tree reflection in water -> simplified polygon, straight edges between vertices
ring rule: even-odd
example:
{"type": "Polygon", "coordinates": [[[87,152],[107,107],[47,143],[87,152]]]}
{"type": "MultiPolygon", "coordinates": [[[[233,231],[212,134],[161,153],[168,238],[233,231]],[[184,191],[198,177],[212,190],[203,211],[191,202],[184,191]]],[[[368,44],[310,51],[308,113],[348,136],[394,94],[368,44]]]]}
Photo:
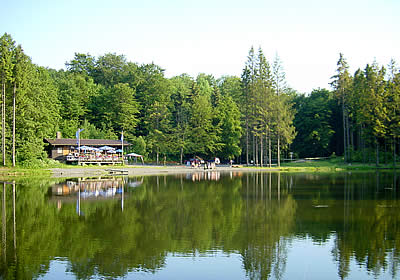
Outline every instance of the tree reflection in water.
{"type": "Polygon", "coordinates": [[[166,267],[168,257],[179,256],[207,256],[216,251],[226,254],[240,254],[247,277],[251,279],[284,279],[288,266],[288,257],[293,239],[310,238],[318,244],[325,244],[333,238],[332,258],[337,264],[339,278],[350,278],[353,261],[378,278],[383,271],[389,271],[395,280],[399,266],[400,219],[398,213],[399,206],[398,179],[396,173],[326,174],[235,173],[220,174],[213,171],[191,175],[158,176],[139,178],[118,178],[100,183],[93,180],[79,181],[78,188],[72,183],[37,180],[30,178],[18,180],[14,186],[3,184],[1,191],[2,203],[2,240],[0,276],[7,279],[28,279],[40,277],[48,273],[52,260],[62,260],[68,263],[67,270],[79,279],[124,277],[134,272],[154,273],[166,267]],[[80,201],[80,210],[84,215],[78,216],[76,210],[76,191],[98,193],[104,184],[102,191],[114,195],[106,196],[88,196],[80,201]],[[116,188],[114,193],[106,188],[116,188]]]}

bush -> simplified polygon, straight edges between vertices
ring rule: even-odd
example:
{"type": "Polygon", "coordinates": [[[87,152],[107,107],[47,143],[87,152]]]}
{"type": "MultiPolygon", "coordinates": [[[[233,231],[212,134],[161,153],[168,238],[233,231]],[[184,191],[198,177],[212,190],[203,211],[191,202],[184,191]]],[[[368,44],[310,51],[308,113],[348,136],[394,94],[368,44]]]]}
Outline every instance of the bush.
{"type": "Polygon", "coordinates": [[[24,168],[36,169],[43,168],[53,168],[60,167],[63,165],[60,162],[52,159],[44,158],[46,159],[35,159],[27,160],[21,163],[20,166],[24,168]]]}

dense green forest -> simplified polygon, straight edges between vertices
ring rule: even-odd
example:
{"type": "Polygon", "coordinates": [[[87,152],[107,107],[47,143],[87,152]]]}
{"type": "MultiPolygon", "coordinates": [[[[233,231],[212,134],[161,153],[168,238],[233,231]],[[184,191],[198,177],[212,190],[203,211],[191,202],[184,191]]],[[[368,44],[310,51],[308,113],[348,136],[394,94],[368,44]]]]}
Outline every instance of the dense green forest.
{"type": "Polygon", "coordinates": [[[332,78],[332,90],[317,89],[310,93],[299,93],[287,86],[282,63],[277,55],[270,63],[261,50],[250,49],[241,77],[227,76],[217,78],[203,73],[194,78],[186,74],[170,78],[165,77],[163,69],[155,64],[140,64],[128,61],[124,55],[109,53],[96,57],[89,54],[76,53],[72,60],[66,62],[66,70],[49,69],[33,64],[30,58],[9,34],[5,33],[0,39],[0,72],[2,115],[2,160],[5,165],[30,165],[46,161],[44,138],[54,138],[58,130],[64,138],[74,138],[78,128],[83,128],[81,138],[101,138],[118,139],[123,131],[126,140],[133,144],[131,149],[150,160],[158,162],[162,160],[181,162],[196,155],[207,159],[218,155],[224,162],[231,159],[244,164],[252,163],[264,166],[280,162],[292,153],[294,157],[306,157],[343,155],[345,161],[382,162],[395,160],[400,130],[400,73],[393,60],[387,68],[374,63],[351,75],[345,57],[340,54],[336,72],[332,78]]]}

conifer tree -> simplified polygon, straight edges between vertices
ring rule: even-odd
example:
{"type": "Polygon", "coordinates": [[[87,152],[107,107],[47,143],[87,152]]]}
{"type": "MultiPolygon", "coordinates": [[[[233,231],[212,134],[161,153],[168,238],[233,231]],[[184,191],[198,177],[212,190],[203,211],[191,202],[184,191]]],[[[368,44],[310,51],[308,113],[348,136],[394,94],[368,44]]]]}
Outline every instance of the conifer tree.
{"type": "Polygon", "coordinates": [[[276,97],[276,102],[274,107],[275,121],[277,144],[277,161],[278,167],[280,167],[281,145],[281,139],[285,129],[289,129],[290,125],[285,121],[286,116],[284,115],[289,112],[286,102],[282,96],[282,94],[286,88],[285,74],[282,64],[278,55],[276,55],[274,61],[272,69],[272,74],[273,78],[272,79],[276,97]]]}
{"type": "Polygon", "coordinates": [[[349,67],[345,58],[341,52],[339,55],[339,59],[337,63],[338,68],[337,69],[337,74],[332,77],[333,80],[331,84],[342,107],[342,117],[343,133],[344,155],[344,161],[348,163],[349,157],[349,123],[348,119],[349,111],[348,113],[349,101],[349,97],[351,89],[351,77],[349,73],[349,67]]]}
{"type": "Polygon", "coordinates": [[[2,120],[2,148],[3,166],[7,165],[6,164],[6,100],[6,93],[7,87],[12,81],[12,74],[14,65],[12,59],[13,61],[13,52],[15,48],[15,43],[9,34],[5,33],[0,39],[0,70],[1,88],[2,96],[1,100],[2,108],[1,112],[2,120]]]}
{"type": "Polygon", "coordinates": [[[393,58],[390,63],[388,68],[389,72],[389,78],[387,82],[388,100],[388,128],[390,135],[392,139],[393,161],[393,165],[396,166],[396,148],[398,139],[400,135],[400,73],[395,62],[393,58]]]}

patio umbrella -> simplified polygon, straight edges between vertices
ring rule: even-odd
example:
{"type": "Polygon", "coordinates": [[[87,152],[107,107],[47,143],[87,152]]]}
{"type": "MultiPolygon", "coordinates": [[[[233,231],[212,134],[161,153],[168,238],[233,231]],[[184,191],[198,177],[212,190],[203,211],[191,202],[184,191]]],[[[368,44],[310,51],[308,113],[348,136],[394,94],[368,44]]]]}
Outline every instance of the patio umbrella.
{"type": "Polygon", "coordinates": [[[118,149],[114,151],[117,153],[122,153],[123,152],[122,149],[118,149]]]}
{"type": "Polygon", "coordinates": [[[107,151],[111,150],[115,150],[115,148],[108,146],[102,146],[104,147],[100,147],[99,150],[107,151]]]}
{"type": "Polygon", "coordinates": [[[88,146],[81,146],[76,149],[80,150],[89,151],[93,150],[93,148],[88,146]]]}
{"type": "Polygon", "coordinates": [[[139,158],[137,157],[141,158],[143,166],[144,164],[144,160],[142,155],[134,153],[130,153],[125,156],[127,157],[132,157],[139,158]]]}
{"type": "Polygon", "coordinates": [[[125,156],[134,157],[142,157],[144,156],[134,153],[130,153],[125,156]]]}

